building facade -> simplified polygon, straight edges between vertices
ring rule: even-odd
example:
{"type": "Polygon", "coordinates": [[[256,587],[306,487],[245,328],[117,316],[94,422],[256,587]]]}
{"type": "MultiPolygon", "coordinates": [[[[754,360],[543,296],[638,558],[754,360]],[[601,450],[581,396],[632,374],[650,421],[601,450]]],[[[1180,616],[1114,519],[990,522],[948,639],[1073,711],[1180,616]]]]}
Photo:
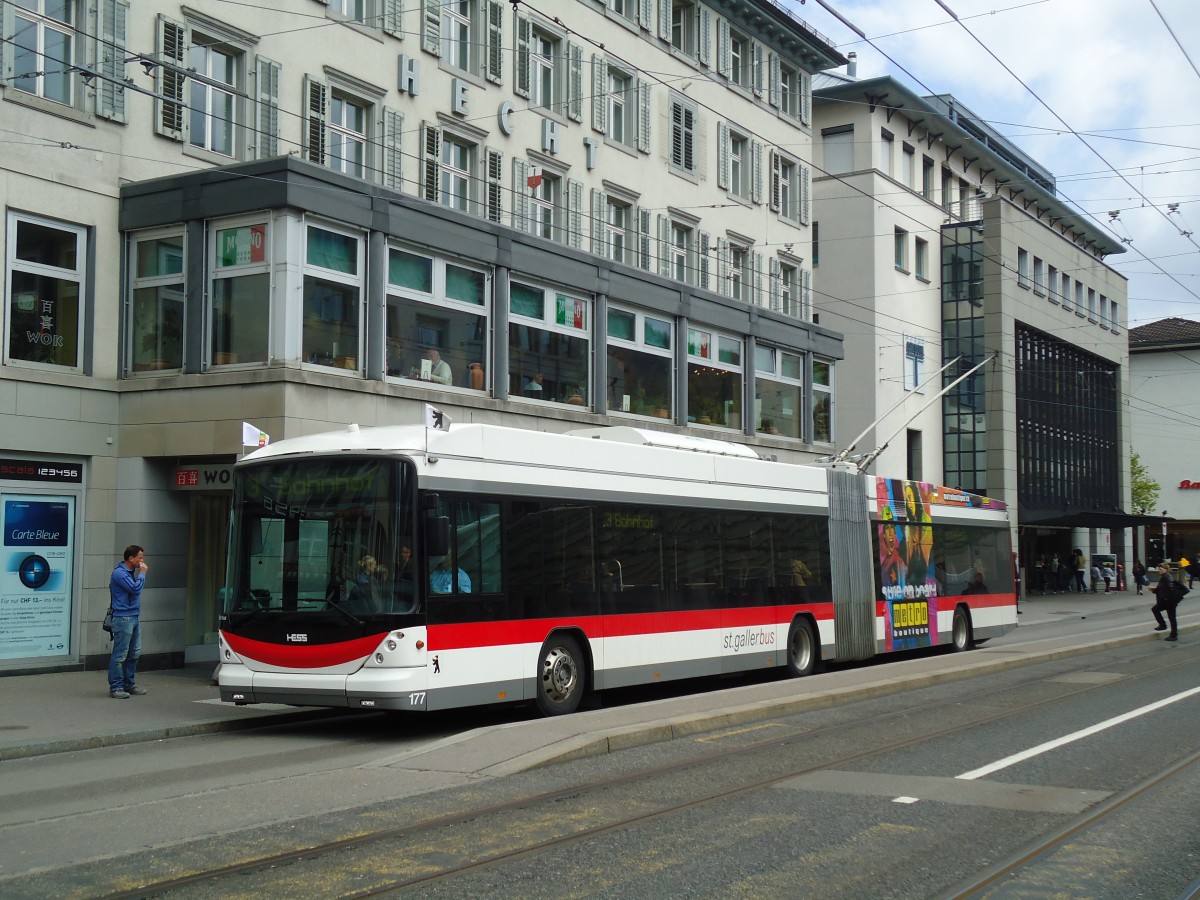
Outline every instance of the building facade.
{"type": "Polygon", "coordinates": [[[864,432],[857,453],[887,445],[875,461],[879,472],[899,472],[1001,499],[1014,510],[1014,543],[1028,569],[1039,556],[1073,551],[1129,557],[1127,519],[1129,496],[1128,348],[1124,333],[1127,281],[1103,261],[1123,245],[1056,197],[1054,176],[951,96],[919,96],[890,76],[863,80],[840,74],[819,76],[814,96],[815,165],[813,222],[814,308],[821,322],[845,334],[845,357],[863,377],[840,387],[839,441],[864,432]],[[941,401],[932,401],[943,387],[957,381],[941,401]]]}
{"type": "Polygon", "coordinates": [[[143,658],[150,667],[213,657],[232,465],[243,451],[243,421],[277,439],[355,424],[420,422],[429,403],[456,419],[556,431],[616,422],[742,441],[782,460],[806,461],[833,448],[835,369],[843,354],[841,335],[811,315],[812,74],[845,61],[824,37],[771,1],[559,0],[552,10],[491,0],[403,4],[396,0],[291,0],[271,6],[198,2],[146,8],[120,0],[2,5],[0,104],[9,141],[0,162],[4,244],[4,352],[0,374],[0,482],[9,568],[0,601],[0,673],[104,665],[108,576],[126,543],[145,545],[150,568],[143,613],[143,658]]]}
{"type": "Polygon", "coordinates": [[[1176,561],[1185,556],[1194,562],[1200,558],[1200,467],[1189,451],[1194,424],[1200,412],[1200,325],[1198,321],[1173,317],[1130,329],[1128,337],[1130,349],[1130,401],[1132,428],[1132,445],[1149,477],[1159,485],[1158,509],[1139,510],[1150,516],[1162,515],[1162,523],[1148,524],[1138,544],[1140,556],[1150,566],[1164,559],[1176,561]]]}

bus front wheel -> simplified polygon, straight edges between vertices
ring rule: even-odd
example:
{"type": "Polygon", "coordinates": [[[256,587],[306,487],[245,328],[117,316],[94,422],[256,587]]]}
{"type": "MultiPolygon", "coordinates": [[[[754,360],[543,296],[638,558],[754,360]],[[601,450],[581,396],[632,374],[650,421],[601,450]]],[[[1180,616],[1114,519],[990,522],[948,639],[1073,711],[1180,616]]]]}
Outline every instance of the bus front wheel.
{"type": "Polygon", "coordinates": [[[539,658],[539,678],[536,701],[539,709],[543,715],[550,716],[569,714],[577,710],[581,702],[586,682],[584,659],[578,643],[572,637],[555,635],[543,645],[539,658]]]}
{"type": "Polygon", "coordinates": [[[817,655],[817,646],[814,634],[811,626],[807,619],[800,618],[793,622],[789,634],[787,652],[787,670],[789,675],[793,677],[802,677],[812,674],[816,667],[817,655]]]}
{"type": "Polygon", "coordinates": [[[961,652],[972,649],[974,645],[971,622],[969,615],[963,607],[959,606],[955,610],[952,622],[952,636],[954,651],[961,652]]]}

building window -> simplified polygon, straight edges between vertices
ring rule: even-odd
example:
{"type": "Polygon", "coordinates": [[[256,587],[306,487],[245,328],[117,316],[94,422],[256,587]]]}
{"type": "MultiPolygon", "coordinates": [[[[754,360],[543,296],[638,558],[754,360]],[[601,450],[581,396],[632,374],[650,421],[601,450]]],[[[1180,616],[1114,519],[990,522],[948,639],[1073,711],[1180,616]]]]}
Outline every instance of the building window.
{"type": "Polygon", "coordinates": [[[671,10],[671,42],[673,47],[681,52],[693,57],[697,55],[698,43],[697,39],[698,7],[696,3],[677,0],[673,0],[671,10]]]}
{"type": "Polygon", "coordinates": [[[833,366],[832,362],[813,358],[811,368],[812,398],[812,431],[811,443],[833,443],[833,366]]]}
{"type": "Polygon", "coordinates": [[[946,212],[951,212],[953,205],[953,186],[954,182],[950,168],[943,167],[941,171],[941,205],[946,212]]]}
{"type": "Polygon", "coordinates": [[[1074,305],[1076,314],[1080,316],[1084,316],[1086,312],[1084,295],[1085,289],[1081,281],[1076,280],[1074,283],[1074,305]]]}
{"type": "Polygon", "coordinates": [[[328,125],[329,137],[329,147],[328,166],[333,170],[360,178],[365,178],[368,163],[367,158],[369,107],[348,97],[342,96],[335,92],[331,99],[328,125]]]}
{"type": "Polygon", "coordinates": [[[922,183],[921,192],[923,197],[928,200],[934,201],[934,161],[928,157],[922,157],[922,183]]]}
{"type": "Polygon", "coordinates": [[[171,370],[178,371],[183,365],[185,309],[184,260],[183,234],[178,233],[134,239],[133,247],[131,293],[132,331],[130,341],[130,369],[134,372],[171,370]]]}
{"type": "Polygon", "coordinates": [[[528,55],[529,63],[530,103],[532,107],[555,112],[558,101],[558,78],[556,72],[556,61],[560,59],[559,39],[533,26],[528,55]]]}
{"type": "Polygon", "coordinates": [[[735,299],[751,302],[754,292],[754,283],[753,260],[750,250],[746,247],[730,246],[730,263],[728,275],[729,281],[729,295],[735,299]]]}
{"type": "Polygon", "coordinates": [[[749,179],[750,175],[749,140],[745,136],[734,133],[730,133],[729,139],[730,189],[735,195],[745,198],[749,197],[749,179]]]}
{"type": "Polygon", "coordinates": [[[901,176],[904,186],[910,189],[915,189],[915,148],[905,142],[902,147],[903,155],[901,176]]]}
{"type": "Polygon", "coordinates": [[[1046,281],[1045,264],[1043,260],[1035,256],[1033,259],[1033,289],[1034,293],[1040,296],[1044,296],[1046,288],[1046,281]]]}
{"type": "Polygon", "coordinates": [[[738,429],[742,427],[741,399],[742,395],[742,341],[737,338],[702,329],[688,328],[688,423],[738,429]]]}
{"type": "Polygon", "coordinates": [[[1059,277],[1057,268],[1054,266],[1047,266],[1048,299],[1052,302],[1056,303],[1061,302],[1061,298],[1059,290],[1059,277]]]}
{"type": "Polygon", "coordinates": [[[670,163],[672,168],[690,175],[696,175],[695,137],[696,121],[696,111],[692,106],[673,96],[671,103],[671,154],[670,163]]]}
{"type": "Polygon", "coordinates": [[[359,372],[360,368],[362,299],[364,290],[363,241],[357,236],[310,224],[306,225],[302,338],[302,359],[310,364],[359,372]]]}
{"type": "Polygon", "coordinates": [[[886,175],[890,177],[895,177],[894,138],[892,133],[885,129],[881,130],[880,149],[880,157],[879,168],[886,175]]]}
{"type": "Polygon", "coordinates": [[[218,223],[213,228],[211,274],[212,316],[210,338],[210,361],[213,366],[265,362],[269,359],[271,306],[270,279],[270,225],[267,221],[251,220],[245,223],[218,223]]]}
{"type": "Polygon", "coordinates": [[[353,22],[362,23],[366,22],[366,0],[329,0],[329,13],[353,22]]]}
{"type": "Polygon", "coordinates": [[[780,61],[779,66],[779,102],[780,111],[785,115],[794,119],[800,119],[802,111],[801,80],[800,73],[793,67],[780,61]]]}
{"type": "Polygon", "coordinates": [[[673,221],[670,226],[669,264],[671,277],[680,282],[688,282],[690,267],[689,263],[693,252],[694,232],[692,228],[673,221]]]}
{"type": "Polygon", "coordinates": [[[897,227],[894,231],[894,265],[897,270],[907,273],[907,246],[908,232],[903,229],[897,227]]]}
{"type": "Polygon", "coordinates": [[[914,481],[923,481],[923,470],[922,459],[923,455],[922,444],[922,434],[921,430],[907,429],[906,445],[907,469],[907,479],[914,481]]]}
{"type": "Polygon", "coordinates": [[[1087,309],[1089,318],[1094,322],[1097,318],[1097,295],[1095,289],[1087,288],[1087,309]]]}
{"type": "MultiPolygon", "coordinates": [[[[1112,331],[1119,332],[1120,327],[1119,312],[1119,306],[1117,300],[1109,300],[1109,324],[1112,331]]],[[[1103,304],[1105,299],[1102,294],[1101,303],[1103,304]]]]}
{"type": "Polygon", "coordinates": [[[487,313],[490,288],[487,272],[442,259],[437,259],[396,247],[388,249],[388,272],[385,369],[386,375],[425,382],[434,387],[461,388],[477,391],[487,391],[489,321],[487,313]]]}
{"type": "Polygon", "coordinates": [[[1018,247],[1017,270],[1017,276],[1018,286],[1027,289],[1031,288],[1030,271],[1030,256],[1027,250],[1018,247]]]}
{"type": "Polygon", "coordinates": [[[626,135],[632,135],[634,130],[627,120],[627,116],[636,104],[629,102],[632,79],[626,74],[610,68],[608,76],[608,136],[619,143],[627,143],[626,135]]]}
{"type": "Polygon", "coordinates": [[[513,280],[510,286],[509,311],[509,395],[580,407],[589,407],[590,305],[588,301],[555,290],[513,280]]]}
{"type": "Polygon", "coordinates": [[[1060,297],[1063,308],[1069,310],[1071,307],[1071,302],[1072,280],[1068,274],[1064,273],[1060,275],[1060,297]]]}
{"type": "Polygon", "coordinates": [[[803,439],[804,358],[803,354],[765,345],[757,345],[754,352],[755,370],[755,431],[762,434],[779,435],[797,439],[803,439]]]}
{"type": "Polygon", "coordinates": [[[915,273],[917,277],[924,279],[928,279],[928,242],[918,237],[915,241],[915,273]]]}
{"type": "Polygon", "coordinates": [[[779,267],[779,286],[780,306],[779,311],[790,316],[804,318],[798,290],[798,275],[799,269],[795,266],[781,263],[779,267]]]}
{"type": "Polygon", "coordinates": [[[727,74],[731,83],[749,89],[753,83],[752,67],[754,63],[753,58],[753,48],[749,38],[734,29],[730,29],[729,36],[729,65],[727,74]]]}
{"type": "Polygon", "coordinates": [[[821,130],[822,140],[820,144],[824,157],[824,168],[830,174],[843,174],[853,171],[855,151],[853,124],[821,130]]]}
{"type": "MultiPolygon", "coordinates": [[[[13,6],[11,47],[5,49],[4,55],[12,54],[12,85],[16,90],[69,106],[74,104],[74,74],[72,70],[76,52],[77,4],[71,0],[22,0],[13,6]]],[[[0,10],[0,21],[6,21],[8,15],[6,10],[0,10]]]]}
{"type": "Polygon", "coordinates": [[[633,263],[630,236],[630,230],[633,224],[632,209],[630,205],[610,196],[605,199],[603,225],[605,255],[615,261],[633,263]]]}
{"type": "Polygon", "coordinates": [[[562,200],[561,179],[554,175],[544,173],[539,176],[540,180],[533,188],[530,201],[531,233],[554,241],[561,228],[561,208],[562,200]]]}
{"type": "Polygon", "coordinates": [[[188,55],[189,66],[199,75],[204,76],[207,81],[191,78],[189,82],[191,88],[188,137],[189,143],[196,147],[226,156],[234,157],[235,93],[238,82],[237,67],[242,55],[213,43],[206,43],[194,32],[188,55]]]}
{"type": "Polygon", "coordinates": [[[450,0],[441,5],[441,58],[449,65],[467,71],[472,71],[473,47],[471,32],[472,28],[472,0],[450,0]]]}
{"type": "Polygon", "coordinates": [[[86,232],[83,227],[48,221],[10,212],[7,221],[7,361],[45,365],[79,371],[81,367],[81,340],[84,308],[83,287],[87,254],[86,232]]]}
{"type": "Polygon", "coordinates": [[[674,414],[673,397],[673,323],[666,319],[633,309],[610,304],[607,311],[607,408],[609,412],[671,420],[674,414]]]}
{"type": "Polygon", "coordinates": [[[925,342],[921,339],[905,335],[903,339],[904,361],[904,390],[921,392],[925,363],[925,342]]]}

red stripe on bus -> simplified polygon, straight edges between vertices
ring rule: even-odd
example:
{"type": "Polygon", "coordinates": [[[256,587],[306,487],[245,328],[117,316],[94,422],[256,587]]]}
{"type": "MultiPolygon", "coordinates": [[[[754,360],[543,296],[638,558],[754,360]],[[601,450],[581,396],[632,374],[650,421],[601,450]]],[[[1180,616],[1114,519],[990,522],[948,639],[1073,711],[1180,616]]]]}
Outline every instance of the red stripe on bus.
{"type": "Polygon", "coordinates": [[[330,667],[364,659],[379,645],[386,632],[342,642],[327,644],[274,644],[240,637],[226,631],[222,634],[232,650],[239,655],[265,664],[283,668],[309,669],[330,667]]]}
{"type": "MultiPolygon", "coordinates": [[[[590,639],[661,634],[758,626],[790,622],[797,609],[789,606],[765,607],[564,618],[548,618],[514,621],[457,623],[449,625],[429,625],[428,642],[430,651],[476,647],[539,643],[553,630],[561,628],[578,628],[590,639]]],[[[830,602],[805,606],[819,620],[833,618],[833,607],[830,602]]]]}

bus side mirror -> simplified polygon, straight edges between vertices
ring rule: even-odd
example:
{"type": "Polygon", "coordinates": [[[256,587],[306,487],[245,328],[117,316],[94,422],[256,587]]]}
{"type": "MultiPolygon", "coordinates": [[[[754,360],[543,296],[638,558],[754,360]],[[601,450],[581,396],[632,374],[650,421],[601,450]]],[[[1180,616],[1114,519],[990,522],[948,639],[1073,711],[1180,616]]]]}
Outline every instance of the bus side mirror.
{"type": "Polygon", "coordinates": [[[429,514],[426,519],[427,523],[425,541],[426,554],[430,559],[444,557],[450,552],[450,522],[449,517],[429,514]]]}

